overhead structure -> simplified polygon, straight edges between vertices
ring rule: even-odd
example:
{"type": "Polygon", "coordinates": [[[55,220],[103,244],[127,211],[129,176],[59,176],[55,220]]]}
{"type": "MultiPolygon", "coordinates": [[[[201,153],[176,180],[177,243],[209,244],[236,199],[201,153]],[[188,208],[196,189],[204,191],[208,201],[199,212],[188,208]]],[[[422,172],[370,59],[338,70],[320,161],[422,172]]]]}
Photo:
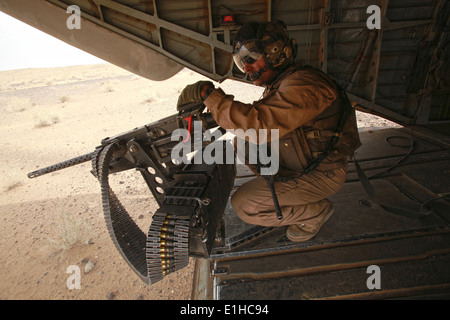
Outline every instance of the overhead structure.
{"type": "Polygon", "coordinates": [[[299,43],[298,60],[327,72],[349,91],[351,98],[365,111],[379,115],[402,124],[437,124],[450,122],[450,67],[448,55],[450,41],[448,32],[450,9],[449,1],[435,0],[376,0],[347,1],[327,0],[293,1],[289,0],[182,0],[0,0],[0,10],[66,42],[125,69],[153,80],[163,80],[169,78],[185,67],[220,82],[226,79],[246,80],[243,74],[232,64],[231,47],[232,39],[241,25],[249,21],[284,21],[291,35],[299,43]],[[69,29],[66,22],[74,12],[67,9],[74,5],[79,7],[81,12],[81,29],[69,29]]]}

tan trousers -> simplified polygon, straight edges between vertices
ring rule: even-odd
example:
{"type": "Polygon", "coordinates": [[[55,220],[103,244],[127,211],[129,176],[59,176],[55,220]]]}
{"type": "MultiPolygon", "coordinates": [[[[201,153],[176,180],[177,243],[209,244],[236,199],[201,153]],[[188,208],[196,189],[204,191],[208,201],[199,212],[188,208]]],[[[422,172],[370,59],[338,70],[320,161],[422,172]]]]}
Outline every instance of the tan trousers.
{"type": "Polygon", "coordinates": [[[266,226],[283,226],[295,224],[303,224],[313,226],[320,222],[329,209],[331,204],[327,198],[333,195],[341,188],[345,181],[347,172],[347,167],[324,172],[320,171],[314,171],[298,179],[286,182],[275,182],[275,189],[282,212],[283,216],[282,221],[278,220],[276,214],[272,197],[269,187],[263,177],[257,177],[242,185],[233,196],[231,200],[232,206],[239,217],[244,221],[250,224],[266,226]]]}

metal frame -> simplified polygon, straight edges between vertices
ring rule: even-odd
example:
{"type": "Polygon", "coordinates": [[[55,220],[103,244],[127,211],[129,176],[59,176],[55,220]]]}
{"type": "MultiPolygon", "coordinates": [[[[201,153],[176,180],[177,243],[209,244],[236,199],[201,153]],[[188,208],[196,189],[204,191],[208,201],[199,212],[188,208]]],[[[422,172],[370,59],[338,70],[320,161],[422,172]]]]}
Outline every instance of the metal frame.
{"type": "MultiPolygon", "coordinates": [[[[181,66],[168,68],[167,78],[179,71],[182,66],[190,69],[218,82],[231,79],[247,82],[244,75],[233,65],[231,41],[234,35],[242,24],[252,20],[261,21],[284,20],[292,37],[296,38],[299,45],[298,60],[319,68],[333,76],[342,86],[346,87],[352,98],[359,104],[360,110],[380,115],[401,124],[445,122],[450,121],[450,112],[442,111],[442,119],[429,120],[433,91],[448,93],[450,88],[436,88],[429,84],[433,74],[430,60],[427,70],[415,75],[415,60],[425,43],[431,46],[430,55],[436,53],[439,35],[433,30],[439,10],[445,9],[445,2],[441,0],[414,1],[382,0],[341,1],[333,0],[309,0],[301,1],[279,0],[192,0],[186,1],[164,0],[36,0],[36,2],[51,4],[61,9],[62,19],[67,19],[68,15],[65,11],[69,5],[79,5],[82,18],[106,32],[117,34],[128,40],[127,44],[119,42],[115,45],[125,51],[132,48],[129,42],[142,46],[149,51],[165,57],[167,61],[156,59],[154,65],[165,65],[169,60],[181,66]],[[382,29],[371,31],[367,28],[366,21],[369,16],[366,12],[367,7],[374,4],[381,8],[382,29]],[[234,23],[222,23],[218,20],[224,13],[236,16],[234,23]],[[422,88],[408,88],[408,82],[416,76],[422,88]]],[[[138,67],[127,68],[145,77],[153,78],[150,66],[143,72],[138,67]]],[[[0,11],[16,5],[14,0],[0,0],[0,11]]],[[[130,53],[129,64],[137,63],[130,53]]],[[[68,33],[63,40],[71,42],[71,37],[68,33]]],[[[115,47],[111,55],[120,54],[115,47]]],[[[84,32],[83,28],[72,32],[84,32]]],[[[44,25],[48,22],[41,20],[40,24],[44,25]]],[[[21,12],[24,16],[31,13],[21,12]]],[[[120,66],[125,64],[116,62],[120,66]]]]}

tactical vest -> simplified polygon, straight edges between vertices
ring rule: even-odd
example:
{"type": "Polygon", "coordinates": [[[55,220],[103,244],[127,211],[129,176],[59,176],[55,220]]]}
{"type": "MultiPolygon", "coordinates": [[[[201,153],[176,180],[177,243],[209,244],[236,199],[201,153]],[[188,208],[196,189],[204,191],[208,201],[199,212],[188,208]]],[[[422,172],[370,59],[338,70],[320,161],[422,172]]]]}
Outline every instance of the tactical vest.
{"type": "Polygon", "coordinates": [[[318,116],[308,123],[303,125],[284,136],[279,139],[279,160],[280,168],[277,176],[281,177],[294,178],[307,173],[315,169],[322,171],[332,170],[341,168],[345,166],[349,158],[353,155],[355,150],[361,145],[358,132],[355,111],[345,92],[327,75],[320,70],[309,67],[297,67],[293,66],[284,72],[281,76],[264,94],[268,94],[272,90],[276,90],[284,77],[301,69],[307,69],[320,75],[338,94],[338,98],[318,116]]]}

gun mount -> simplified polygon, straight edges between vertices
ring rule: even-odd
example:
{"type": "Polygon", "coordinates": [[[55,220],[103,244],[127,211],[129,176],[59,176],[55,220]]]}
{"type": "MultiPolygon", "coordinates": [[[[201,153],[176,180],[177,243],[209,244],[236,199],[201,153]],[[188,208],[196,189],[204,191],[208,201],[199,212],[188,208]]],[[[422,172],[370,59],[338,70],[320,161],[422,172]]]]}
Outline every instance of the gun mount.
{"type": "MultiPolygon", "coordinates": [[[[93,152],[29,173],[28,177],[33,178],[89,161],[92,161],[92,173],[100,182],[103,209],[106,226],[114,244],[125,260],[144,282],[151,284],[160,280],[166,275],[188,265],[188,256],[209,257],[220,227],[220,222],[234,181],[235,167],[229,164],[173,164],[170,151],[180,142],[172,140],[172,133],[177,129],[184,128],[191,132],[194,119],[202,122],[204,130],[218,127],[211,115],[202,111],[204,107],[200,105],[189,105],[177,114],[113,137],[103,139],[100,146],[93,152]],[[139,171],[160,207],[153,216],[153,220],[147,235],[138,227],[109,185],[109,174],[134,169],[139,171]]],[[[189,136],[190,143],[195,144],[193,136],[189,136]]]]}

